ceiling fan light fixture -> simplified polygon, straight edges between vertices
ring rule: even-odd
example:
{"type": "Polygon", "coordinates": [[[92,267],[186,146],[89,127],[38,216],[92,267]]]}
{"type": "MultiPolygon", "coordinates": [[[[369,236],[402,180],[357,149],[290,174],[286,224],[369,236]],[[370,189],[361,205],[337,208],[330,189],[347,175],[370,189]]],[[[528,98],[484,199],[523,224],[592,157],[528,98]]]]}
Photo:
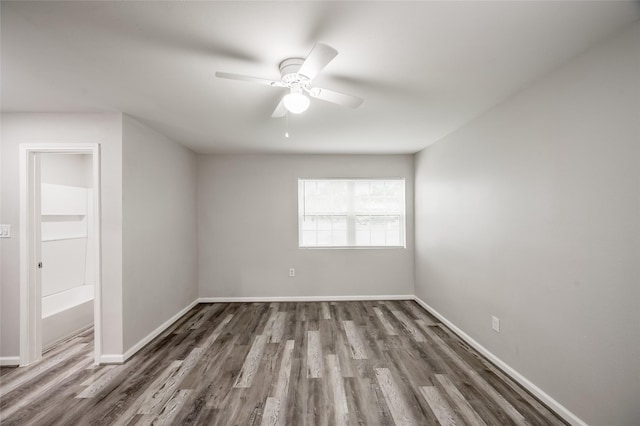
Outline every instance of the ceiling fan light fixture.
{"type": "Polygon", "coordinates": [[[271,115],[272,118],[281,118],[286,116],[290,113],[299,114],[305,112],[310,106],[310,98],[316,99],[338,105],[357,109],[362,103],[364,99],[331,90],[312,87],[312,82],[319,74],[338,54],[337,50],[323,43],[316,43],[306,58],[287,58],[280,63],[280,81],[223,72],[215,72],[216,77],[220,78],[250,82],[265,85],[272,87],[289,89],[289,93],[282,98],[271,115]]]}
{"type": "Polygon", "coordinates": [[[290,93],[286,95],[283,99],[283,103],[286,109],[290,112],[296,114],[302,113],[308,109],[310,105],[310,99],[302,93],[303,92],[299,89],[292,88],[290,93]]]}

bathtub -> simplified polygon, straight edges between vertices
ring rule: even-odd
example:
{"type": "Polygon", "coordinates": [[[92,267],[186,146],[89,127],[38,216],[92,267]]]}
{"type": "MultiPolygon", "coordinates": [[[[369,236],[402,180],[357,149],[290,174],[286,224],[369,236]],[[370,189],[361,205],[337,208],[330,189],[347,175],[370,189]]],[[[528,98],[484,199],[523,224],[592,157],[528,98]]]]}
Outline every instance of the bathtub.
{"type": "Polygon", "coordinates": [[[92,324],[94,319],[93,313],[94,285],[82,285],[43,297],[41,306],[42,316],[42,340],[43,348],[46,348],[61,340],[74,334],[92,324]]]}

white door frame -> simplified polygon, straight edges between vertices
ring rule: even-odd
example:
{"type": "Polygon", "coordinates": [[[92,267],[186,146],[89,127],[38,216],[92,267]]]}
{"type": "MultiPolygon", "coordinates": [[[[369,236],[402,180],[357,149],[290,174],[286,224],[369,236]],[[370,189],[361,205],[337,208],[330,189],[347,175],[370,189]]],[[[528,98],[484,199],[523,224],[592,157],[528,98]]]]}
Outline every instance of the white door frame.
{"type": "Polygon", "coordinates": [[[101,195],[100,172],[100,143],[49,143],[35,144],[20,144],[19,155],[20,177],[20,298],[20,366],[26,366],[40,359],[42,355],[41,316],[41,290],[38,277],[40,273],[38,266],[40,245],[40,231],[36,225],[40,224],[39,193],[39,167],[36,154],[49,153],[87,154],[92,156],[92,184],[94,191],[93,203],[94,225],[94,293],[94,363],[99,364],[102,351],[101,258],[101,195]]]}

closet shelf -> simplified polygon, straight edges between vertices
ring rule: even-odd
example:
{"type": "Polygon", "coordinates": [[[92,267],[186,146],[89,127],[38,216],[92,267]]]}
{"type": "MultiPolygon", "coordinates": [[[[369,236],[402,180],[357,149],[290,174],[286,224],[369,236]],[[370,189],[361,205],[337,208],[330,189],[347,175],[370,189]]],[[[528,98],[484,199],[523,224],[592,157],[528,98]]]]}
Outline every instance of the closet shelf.
{"type": "Polygon", "coordinates": [[[89,237],[85,234],[86,235],[67,235],[53,236],[45,237],[41,239],[41,242],[49,242],[67,240],[78,239],[87,238],[89,237]]]}

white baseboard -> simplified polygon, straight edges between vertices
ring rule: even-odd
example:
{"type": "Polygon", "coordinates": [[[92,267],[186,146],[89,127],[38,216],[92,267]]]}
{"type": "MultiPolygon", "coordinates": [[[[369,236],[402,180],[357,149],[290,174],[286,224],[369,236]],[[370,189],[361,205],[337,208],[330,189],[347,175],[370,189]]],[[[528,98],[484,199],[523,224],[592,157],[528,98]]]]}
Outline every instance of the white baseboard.
{"type": "Polygon", "coordinates": [[[20,364],[20,357],[18,356],[12,356],[10,357],[0,357],[0,366],[19,366],[20,364]]]}
{"type": "Polygon", "coordinates": [[[184,315],[195,306],[200,303],[198,298],[184,308],[154,330],[142,339],[135,344],[124,353],[122,362],[126,361],[132,356],[165,330],[184,315]]]}
{"type": "Polygon", "coordinates": [[[130,348],[123,354],[104,354],[100,356],[100,364],[122,364],[151,341],[184,315],[200,302],[196,299],[168,320],[162,324],[130,348]]]}
{"type": "Polygon", "coordinates": [[[121,364],[124,362],[124,358],[122,354],[102,354],[100,357],[100,364],[121,364]]]}
{"type": "Polygon", "coordinates": [[[463,340],[488,359],[510,377],[521,385],[554,411],[566,421],[575,426],[588,426],[585,422],[549,395],[487,349],[459,328],[433,308],[416,296],[414,296],[414,300],[427,311],[437,318],[463,340]]]}
{"type": "Polygon", "coordinates": [[[56,339],[55,341],[51,342],[47,345],[43,345],[43,353],[52,347],[68,339],[78,335],[79,334],[91,327],[93,327],[93,322],[90,324],[88,324],[73,331],[64,335],[61,337],[56,339]]]}
{"type": "Polygon", "coordinates": [[[202,297],[198,299],[198,303],[221,303],[244,302],[319,302],[342,301],[356,301],[379,300],[414,300],[415,295],[355,295],[351,296],[287,296],[265,297],[202,297]]]}

